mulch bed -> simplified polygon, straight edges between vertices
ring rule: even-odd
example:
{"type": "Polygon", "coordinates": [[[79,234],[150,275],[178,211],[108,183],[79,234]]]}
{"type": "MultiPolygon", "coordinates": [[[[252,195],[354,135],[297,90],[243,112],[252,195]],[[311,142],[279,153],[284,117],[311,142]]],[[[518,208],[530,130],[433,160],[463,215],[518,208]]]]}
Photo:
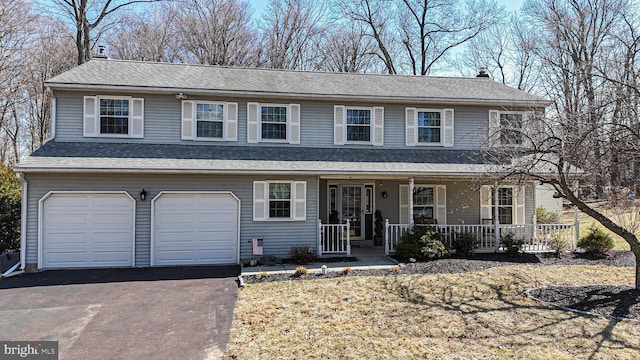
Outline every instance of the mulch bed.
{"type": "MultiPolygon", "coordinates": [[[[324,275],[318,274],[296,277],[289,274],[271,274],[266,277],[258,276],[244,276],[244,281],[248,284],[297,280],[325,279],[348,276],[379,276],[413,274],[430,274],[459,273],[480,271],[495,267],[522,264],[537,266],[558,265],[600,265],[626,267],[635,267],[635,256],[629,251],[612,251],[607,258],[594,257],[578,253],[565,255],[559,258],[551,254],[523,254],[517,257],[510,257],[502,253],[477,254],[467,258],[451,258],[425,262],[407,263],[392,269],[380,270],[353,270],[346,275],[342,272],[330,272],[324,275]]],[[[621,286],[597,286],[562,286],[538,288],[530,291],[530,295],[537,299],[554,305],[607,316],[640,320],[640,292],[629,287],[621,286]]]]}

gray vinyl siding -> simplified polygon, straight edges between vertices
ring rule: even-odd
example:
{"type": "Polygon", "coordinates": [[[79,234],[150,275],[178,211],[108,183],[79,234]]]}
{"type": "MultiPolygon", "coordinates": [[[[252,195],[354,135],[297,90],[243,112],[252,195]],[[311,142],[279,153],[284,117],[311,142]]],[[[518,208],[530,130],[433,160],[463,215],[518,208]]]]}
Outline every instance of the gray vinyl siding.
{"type": "MultiPolygon", "coordinates": [[[[174,95],[127,93],[118,94],[105,92],[96,93],[61,91],[55,91],[57,104],[56,113],[56,141],[134,142],[150,143],[215,145],[284,146],[333,147],[334,121],[333,117],[334,105],[365,107],[384,106],[384,148],[405,148],[405,107],[441,108],[450,107],[445,105],[438,106],[415,104],[392,104],[365,102],[360,103],[333,101],[301,101],[286,99],[279,101],[266,101],[265,103],[300,104],[301,125],[300,130],[300,145],[293,145],[269,142],[254,144],[247,144],[247,102],[260,102],[260,99],[245,99],[218,97],[189,96],[189,100],[199,100],[233,102],[238,102],[237,142],[181,140],[181,101],[176,99],[174,95]],[[144,139],[87,137],[83,137],[83,99],[84,95],[120,95],[144,98],[144,139]]],[[[465,149],[475,148],[484,144],[488,130],[488,117],[489,107],[453,107],[455,116],[454,125],[454,148],[465,149]]],[[[373,147],[369,145],[352,145],[346,144],[338,147],[373,147]]]]}
{"type": "Polygon", "coordinates": [[[30,174],[27,176],[28,186],[28,199],[26,248],[26,263],[37,264],[38,224],[38,201],[50,191],[126,191],[136,200],[135,245],[135,266],[144,267],[150,266],[151,211],[151,200],[162,191],[232,191],[241,201],[240,234],[240,259],[252,258],[250,239],[255,238],[264,238],[264,253],[284,257],[288,256],[292,246],[303,246],[317,248],[317,177],[268,177],[260,178],[233,176],[222,177],[206,175],[91,175],[52,175],[30,174]],[[253,222],[253,180],[295,180],[307,182],[307,221],[253,222]],[[147,201],[139,201],[139,194],[143,188],[147,191],[147,201]]]}
{"type": "Polygon", "coordinates": [[[544,208],[547,212],[561,213],[563,209],[563,203],[561,198],[552,198],[555,191],[552,186],[548,185],[537,185],[535,189],[535,208],[540,207],[544,208]]]}

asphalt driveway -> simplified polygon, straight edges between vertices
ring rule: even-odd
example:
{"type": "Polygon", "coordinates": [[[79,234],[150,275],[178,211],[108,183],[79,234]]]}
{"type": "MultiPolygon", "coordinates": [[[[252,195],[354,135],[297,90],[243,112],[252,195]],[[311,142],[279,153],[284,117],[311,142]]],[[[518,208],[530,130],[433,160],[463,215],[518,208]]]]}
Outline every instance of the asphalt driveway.
{"type": "Polygon", "coordinates": [[[183,267],[161,268],[51,271],[22,275],[0,280],[0,341],[21,340],[58,340],[60,359],[216,359],[224,353],[229,336],[238,287],[235,278],[240,272],[239,266],[225,267],[183,267]]]}

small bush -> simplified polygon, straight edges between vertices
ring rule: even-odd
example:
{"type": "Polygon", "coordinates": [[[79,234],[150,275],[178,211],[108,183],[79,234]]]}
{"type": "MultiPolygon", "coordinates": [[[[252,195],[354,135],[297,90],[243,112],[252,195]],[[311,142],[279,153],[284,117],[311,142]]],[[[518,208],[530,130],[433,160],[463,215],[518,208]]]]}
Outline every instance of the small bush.
{"type": "Polygon", "coordinates": [[[553,251],[555,255],[559,257],[568,250],[568,242],[557,234],[552,234],[550,240],[549,238],[548,245],[549,249],[553,251]]]}
{"type": "Polygon", "coordinates": [[[583,249],[590,254],[602,256],[606,256],[608,252],[614,247],[614,242],[610,235],[606,233],[600,229],[594,226],[589,229],[589,233],[585,236],[581,238],[577,244],[577,246],[583,249]]]}
{"type": "Polygon", "coordinates": [[[295,246],[291,250],[291,261],[296,264],[310,264],[315,261],[317,257],[315,252],[312,248],[295,246]]]}
{"type": "Polygon", "coordinates": [[[342,269],[342,274],[346,276],[347,275],[353,274],[352,273],[352,269],[349,267],[342,269]]]}
{"type": "Polygon", "coordinates": [[[400,271],[400,267],[399,266],[395,266],[391,268],[391,271],[394,272],[398,272],[400,271]]]}
{"type": "Polygon", "coordinates": [[[441,237],[440,233],[433,227],[429,226],[414,226],[412,230],[404,234],[396,246],[395,251],[396,256],[405,259],[414,258],[418,260],[432,260],[448,256],[448,251],[446,247],[440,239],[441,237]]]}
{"type": "Polygon", "coordinates": [[[265,272],[263,272],[259,274],[258,277],[258,278],[263,279],[265,279],[269,277],[269,273],[265,272]]]}
{"type": "Polygon", "coordinates": [[[559,213],[547,211],[544,207],[539,207],[537,208],[536,209],[536,222],[539,224],[559,224],[561,221],[559,213]]]}
{"type": "Polygon", "coordinates": [[[501,245],[505,252],[509,256],[519,256],[521,249],[522,245],[526,242],[522,239],[516,238],[510,233],[501,237],[500,241],[501,245]]]}
{"type": "Polygon", "coordinates": [[[296,277],[299,277],[308,275],[308,270],[303,266],[298,266],[295,271],[293,275],[296,277]]]}
{"type": "Polygon", "coordinates": [[[264,266],[271,266],[281,264],[282,262],[279,258],[273,255],[262,255],[258,260],[258,264],[264,266]]]}
{"type": "Polygon", "coordinates": [[[473,251],[478,247],[478,243],[476,237],[470,233],[465,232],[463,233],[455,234],[452,244],[452,247],[455,251],[456,255],[464,256],[468,256],[472,255],[473,251]]]}

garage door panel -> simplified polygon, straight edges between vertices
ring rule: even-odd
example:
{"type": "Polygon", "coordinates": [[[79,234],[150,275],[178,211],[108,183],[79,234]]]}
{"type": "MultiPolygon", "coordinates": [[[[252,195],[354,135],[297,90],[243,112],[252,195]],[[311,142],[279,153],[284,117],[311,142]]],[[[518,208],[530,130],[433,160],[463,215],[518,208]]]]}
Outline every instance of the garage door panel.
{"type": "Polygon", "coordinates": [[[55,193],[43,200],[42,208],[42,268],[133,266],[134,218],[134,202],[128,195],[121,193],[55,193]]]}
{"type": "Polygon", "coordinates": [[[165,193],[156,199],[153,206],[154,214],[152,227],[154,236],[153,242],[154,265],[175,265],[220,264],[237,263],[238,231],[238,200],[228,193],[165,193]]]}

